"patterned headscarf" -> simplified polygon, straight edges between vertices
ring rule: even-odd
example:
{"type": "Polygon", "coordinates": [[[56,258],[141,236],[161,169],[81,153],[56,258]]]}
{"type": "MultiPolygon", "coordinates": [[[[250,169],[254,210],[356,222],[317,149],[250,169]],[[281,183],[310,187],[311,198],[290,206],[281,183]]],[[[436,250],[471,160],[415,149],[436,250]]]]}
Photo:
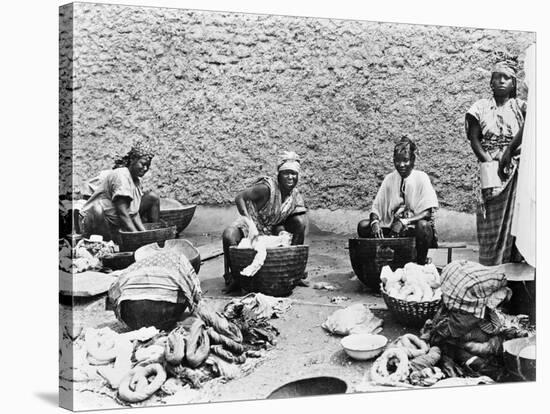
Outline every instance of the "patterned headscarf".
{"type": "Polygon", "coordinates": [[[490,83],[492,87],[493,78],[495,74],[500,73],[504,74],[512,78],[514,82],[514,86],[512,91],[510,95],[513,98],[515,98],[517,94],[517,68],[518,64],[517,62],[517,58],[508,56],[501,53],[498,56],[499,60],[496,62],[491,71],[491,79],[490,83]]]}
{"type": "Polygon", "coordinates": [[[279,157],[278,164],[278,171],[286,170],[290,170],[294,171],[299,174],[300,170],[300,158],[295,152],[291,151],[284,151],[279,157]]]}
{"type": "Polygon", "coordinates": [[[517,78],[515,66],[508,61],[500,61],[502,62],[498,62],[493,66],[492,73],[492,74],[497,73],[502,73],[510,77],[515,79],[517,78]]]}
{"type": "Polygon", "coordinates": [[[128,167],[133,159],[146,157],[150,160],[154,157],[154,153],[152,144],[148,140],[139,138],[134,141],[132,147],[128,153],[115,159],[115,161],[113,169],[123,167],[128,167]]]}
{"type": "Polygon", "coordinates": [[[417,147],[415,143],[412,140],[405,136],[404,136],[395,144],[394,151],[394,156],[398,155],[399,154],[407,152],[410,156],[411,160],[416,158],[416,154],[415,154],[417,147]]]}

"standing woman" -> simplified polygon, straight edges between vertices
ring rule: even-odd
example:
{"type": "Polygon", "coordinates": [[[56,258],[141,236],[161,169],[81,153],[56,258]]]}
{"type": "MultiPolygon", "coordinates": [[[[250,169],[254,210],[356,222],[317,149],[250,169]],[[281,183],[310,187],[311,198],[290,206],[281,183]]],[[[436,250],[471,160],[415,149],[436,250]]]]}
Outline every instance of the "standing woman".
{"type": "Polygon", "coordinates": [[[160,199],[155,193],[148,193],[144,195],[141,184],[141,179],[149,169],[154,154],[151,145],[145,141],[136,141],[129,152],[124,156],[116,160],[113,169],[103,175],[91,197],[87,201],[80,212],[80,227],[85,236],[96,234],[102,235],[105,240],[113,240],[119,242],[119,230],[135,232],[145,230],[141,217],[150,221],[158,221],[160,206],[160,199]]]}
{"type": "Polygon", "coordinates": [[[471,147],[487,177],[493,177],[493,179],[487,179],[487,183],[479,182],[477,221],[477,230],[479,245],[479,262],[484,265],[497,265],[512,261],[514,239],[511,233],[511,228],[516,190],[519,153],[526,111],[526,103],[516,97],[517,81],[517,63],[509,59],[497,63],[493,68],[490,83],[493,95],[491,99],[482,99],[474,103],[466,115],[466,131],[471,147]]]}

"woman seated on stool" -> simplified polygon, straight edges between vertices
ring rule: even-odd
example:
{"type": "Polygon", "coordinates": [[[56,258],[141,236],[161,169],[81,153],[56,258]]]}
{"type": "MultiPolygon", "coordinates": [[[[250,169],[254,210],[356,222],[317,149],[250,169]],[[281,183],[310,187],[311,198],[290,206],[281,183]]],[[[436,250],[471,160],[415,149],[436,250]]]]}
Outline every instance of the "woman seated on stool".
{"type": "Polygon", "coordinates": [[[437,237],[434,225],[434,213],[438,206],[437,196],[427,174],[414,169],[416,145],[408,137],[404,137],[395,145],[393,158],[395,170],[385,177],[374,200],[369,219],[360,221],[358,225],[358,236],[362,238],[406,237],[416,237],[417,263],[422,264],[426,263],[428,248],[437,248],[437,237]]]}
{"type": "MultiPolygon", "coordinates": [[[[306,210],[302,196],[296,188],[300,169],[300,160],[295,152],[285,152],[280,158],[278,165],[278,177],[263,177],[259,179],[249,188],[239,193],[234,200],[241,216],[248,217],[255,223],[260,235],[278,235],[280,231],[285,230],[293,234],[292,245],[300,245],[304,243],[306,224],[306,210]]],[[[223,234],[224,266],[224,277],[229,291],[236,289],[238,285],[231,275],[231,265],[229,255],[229,247],[238,245],[244,235],[239,227],[233,224],[224,230],[223,234]]]]}
{"type": "Polygon", "coordinates": [[[119,244],[119,230],[134,232],[146,230],[141,219],[152,222],[159,222],[160,204],[160,199],[154,192],[143,193],[140,180],[149,169],[153,155],[152,147],[144,141],[136,141],[130,151],[124,156],[116,160],[112,170],[102,171],[98,176],[87,183],[94,192],[84,205],[80,213],[80,229],[85,236],[96,234],[103,236],[104,240],[112,240],[119,244]]]}

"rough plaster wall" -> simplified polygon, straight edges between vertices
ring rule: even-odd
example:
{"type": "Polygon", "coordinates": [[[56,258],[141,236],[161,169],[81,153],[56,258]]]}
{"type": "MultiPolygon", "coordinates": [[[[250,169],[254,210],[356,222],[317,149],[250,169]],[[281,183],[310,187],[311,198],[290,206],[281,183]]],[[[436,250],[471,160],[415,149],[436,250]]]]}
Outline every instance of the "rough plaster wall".
{"type": "Polygon", "coordinates": [[[73,23],[73,4],[61,6],[59,17],[59,88],[59,120],[58,122],[60,134],[59,141],[59,195],[71,194],[72,190],[73,176],[72,172],[73,164],[72,115],[73,111],[72,100],[73,49],[72,45],[73,23]]]}
{"type": "Polygon", "coordinates": [[[303,158],[300,187],[310,208],[368,208],[384,175],[391,171],[392,143],[405,132],[418,142],[421,154],[416,166],[429,174],[443,206],[461,211],[473,211],[472,175],[476,173],[475,160],[464,135],[463,114],[474,101],[487,95],[493,50],[506,50],[520,54],[535,38],[534,33],[258,15],[220,13],[107,5],[75,4],[73,81],[74,164],[77,177],[89,177],[102,168],[110,168],[115,154],[127,151],[133,136],[153,136],[160,147],[145,185],[158,188],[160,194],[199,204],[227,204],[256,175],[274,173],[277,153],[284,149],[293,149],[303,158]]]}

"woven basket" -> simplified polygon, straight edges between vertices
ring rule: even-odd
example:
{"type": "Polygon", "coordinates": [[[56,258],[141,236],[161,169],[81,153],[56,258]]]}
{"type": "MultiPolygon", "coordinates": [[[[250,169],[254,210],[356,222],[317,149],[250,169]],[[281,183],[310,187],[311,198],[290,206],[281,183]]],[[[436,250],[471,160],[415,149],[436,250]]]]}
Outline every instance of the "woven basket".
{"type": "Polygon", "coordinates": [[[409,327],[414,327],[418,328],[422,327],[427,319],[431,319],[437,311],[441,302],[440,299],[434,301],[422,302],[412,302],[399,299],[389,296],[382,288],[381,291],[382,296],[390,312],[395,319],[402,324],[409,327]]]}
{"type": "Polygon", "coordinates": [[[258,272],[252,277],[247,277],[240,275],[241,270],[252,263],[256,251],[252,249],[240,249],[236,247],[230,247],[229,253],[233,278],[239,281],[241,287],[248,292],[258,292],[273,296],[287,296],[291,294],[297,281],[303,278],[308,258],[309,247],[306,245],[294,246],[273,248],[267,249],[267,255],[264,264],[258,272]]]}
{"type": "Polygon", "coordinates": [[[178,233],[184,230],[190,223],[194,215],[196,209],[196,205],[183,205],[176,200],[170,199],[161,199],[159,218],[169,225],[175,225],[178,233]]]}
{"type": "Polygon", "coordinates": [[[135,251],[140,247],[152,243],[161,243],[167,240],[176,238],[177,233],[176,226],[169,226],[165,223],[162,222],[158,223],[144,223],[145,231],[129,232],[121,231],[119,232],[121,239],[121,251],[135,251]]]}
{"type": "Polygon", "coordinates": [[[380,271],[383,266],[388,265],[394,270],[404,267],[405,263],[416,261],[416,246],[414,237],[405,237],[403,238],[386,238],[382,239],[372,238],[359,238],[349,239],[349,254],[352,267],[359,280],[372,290],[378,291],[380,287],[380,271]]]}
{"type": "Polygon", "coordinates": [[[142,300],[123,300],[120,304],[120,312],[121,320],[132,329],[135,330],[145,327],[154,326],[158,329],[168,331],[174,328],[177,322],[182,319],[182,316],[187,306],[185,303],[173,303],[165,301],[142,300]]]}
{"type": "Polygon", "coordinates": [[[114,270],[118,270],[126,268],[135,262],[134,256],[133,252],[120,252],[118,253],[114,253],[106,255],[101,259],[104,267],[114,270]]]}

